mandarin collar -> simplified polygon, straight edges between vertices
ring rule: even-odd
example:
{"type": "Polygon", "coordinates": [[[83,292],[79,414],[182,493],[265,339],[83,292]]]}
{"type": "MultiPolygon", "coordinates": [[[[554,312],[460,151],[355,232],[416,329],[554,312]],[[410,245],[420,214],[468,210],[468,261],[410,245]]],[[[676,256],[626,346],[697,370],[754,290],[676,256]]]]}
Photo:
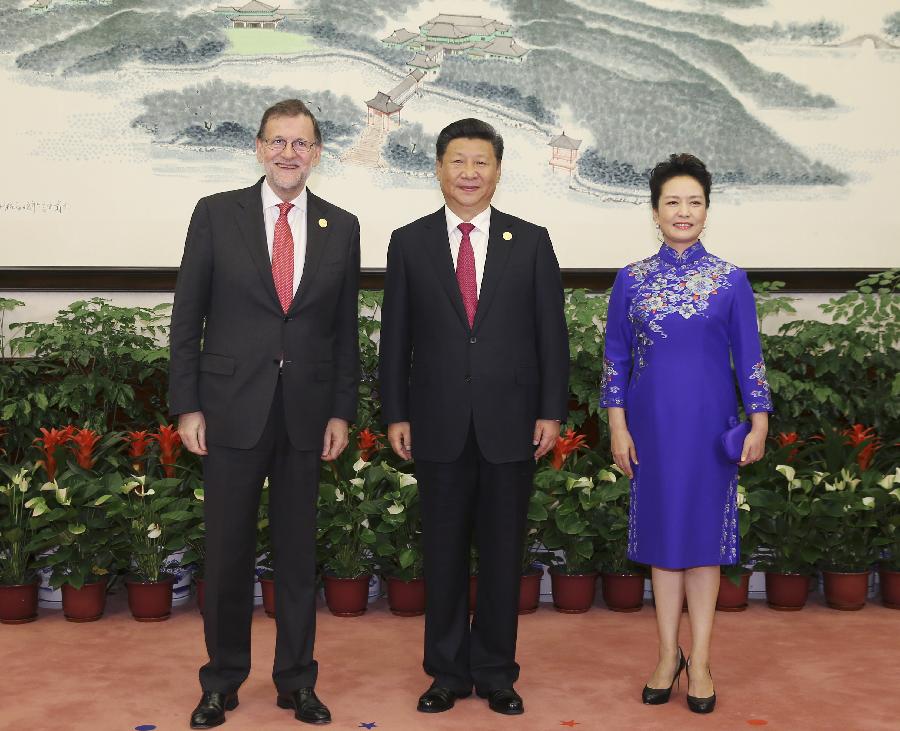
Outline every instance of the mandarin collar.
{"type": "Polygon", "coordinates": [[[660,248],[658,254],[663,261],[673,265],[682,265],[694,262],[707,252],[699,239],[680,254],[674,249],[667,244],[663,243],[660,248]]]}

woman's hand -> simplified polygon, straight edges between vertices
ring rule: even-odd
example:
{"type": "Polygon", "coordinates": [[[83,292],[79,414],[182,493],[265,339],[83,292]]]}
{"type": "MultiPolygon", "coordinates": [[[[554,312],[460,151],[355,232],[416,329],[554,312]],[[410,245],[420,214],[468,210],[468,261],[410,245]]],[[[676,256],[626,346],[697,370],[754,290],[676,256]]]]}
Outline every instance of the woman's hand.
{"type": "Polygon", "coordinates": [[[624,408],[610,407],[608,413],[611,437],[611,449],[613,458],[616,464],[629,478],[633,478],[632,463],[638,464],[635,446],[627,426],[624,408]]]}
{"type": "Polygon", "coordinates": [[[743,445],[741,457],[737,465],[744,466],[759,461],[763,456],[765,449],[765,441],[767,436],[768,426],[768,413],[762,412],[760,413],[754,413],[750,415],[751,425],[751,430],[745,438],[743,445]]]}

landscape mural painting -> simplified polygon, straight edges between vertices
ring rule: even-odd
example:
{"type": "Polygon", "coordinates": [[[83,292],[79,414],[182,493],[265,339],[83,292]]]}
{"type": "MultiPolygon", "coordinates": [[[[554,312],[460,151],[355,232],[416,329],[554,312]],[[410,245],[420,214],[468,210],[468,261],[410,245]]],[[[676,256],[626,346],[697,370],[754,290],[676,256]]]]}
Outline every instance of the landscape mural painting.
{"type": "Polygon", "coordinates": [[[437,208],[442,201],[433,176],[435,135],[458,117],[479,116],[495,125],[507,141],[497,207],[548,226],[563,268],[612,268],[648,254],[657,246],[647,207],[647,170],[671,152],[689,151],[707,161],[716,179],[706,242],[717,253],[746,267],[884,267],[900,265],[900,207],[896,202],[900,163],[900,3],[772,0],[384,0],[294,0],[221,4],[167,0],[26,0],[0,3],[0,86],[5,174],[0,182],[0,266],[177,266],[191,209],[202,195],[252,184],[260,174],[252,148],[263,108],[285,97],[303,98],[319,119],[325,140],[322,162],[309,182],[312,190],[361,217],[364,267],[382,268],[390,230],[437,208]]]}

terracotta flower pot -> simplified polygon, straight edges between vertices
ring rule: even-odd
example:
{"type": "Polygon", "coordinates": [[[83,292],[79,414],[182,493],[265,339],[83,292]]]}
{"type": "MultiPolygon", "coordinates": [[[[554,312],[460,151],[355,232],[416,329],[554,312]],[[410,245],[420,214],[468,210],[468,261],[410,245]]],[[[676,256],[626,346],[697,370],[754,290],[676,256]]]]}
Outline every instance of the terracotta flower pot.
{"type": "Polygon", "coordinates": [[[262,592],[263,608],[266,615],[271,618],[275,618],[275,578],[259,577],[262,592]]]}
{"type": "Polygon", "coordinates": [[[518,614],[529,614],[534,612],[539,608],[541,582],[543,575],[543,567],[536,565],[531,565],[522,575],[521,579],[518,614]]]}
{"type": "Polygon", "coordinates": [[[566,574],[552,566],[550,570],[553,600],[556,610],[563,613],[583,613],[588,611],[593,604],[596,591],[596,582],[599,575],[597,571],[583,574],[566,574]]]}
{"type": "Polygon", "coordinates": [[[719,589],[715,610],[729,612],[745,611],[748,605],[749,585],[749,581],[752,571],[748,569],[742,569],[740,584],[737,586],[729,579],[724,575],[721,576],[719,589]]]}
{"type": "Polygon", "coordinates": [[[604,573],[602,575],[602,596],[608,609],[619,612],[635,612],[641,610],[643,603],[644,575],[639,573],[604,573]]]}
{"type": "Polygon", "coordinates": [[[397,616],[405,617],[418,616],[424,614],[425,608],[425,586],[424,579],[418,578],[407,581],[388,576],[386,579],[387,583],[387,594],[390,611],[397,616]]]}
{"type": "Polygon", "coordinates": [[[881,567],[879,570],[879,576],[882,599],[884,606],[894,609],[900,609],[900,571],[881,567]]]}
{"type": "Polygon", "coordinates": [[[773,572],[765,572],[765,579],[767,603],[770,608],[780,611],[800,611],[805,605],[809,594],[810,576],[803,574],[788,574],[773,572]]]}
{"type": "Polygon", "coordinates": [[[29,583],[20,585],[0,585],[0,623],[7,624],[22,624],[37,620],[38,594],[38,579],[29,583]]]}
{"type": "Polygon", "coordinates": [[[366,574],[355,578],[341,578],[326,574],[324,578],[325,596],[327,606],[334,615],[344,617],[353,617],[363,615],[367,608],[369,583],[370,575],[366,574]]]}
{"type": "Polygon", "coordinates": [[[470,576],[469,583],[469,612],[474,613],[477,602],[477,593],[478,577],[476,573],[470,576]]]}
{"type": "Polygon", "coordinates": [[[853,611],[862,609],[865,604],[868,585],[869,571],[849,572],[823,571],[825,597],[827,605],[832,608],[845,611],[853,611]]]}
{"type": "Polygon", "coordinates": [[[99,620],[102,616],[105,608],[108,579],[104,576],[98,581],[84,584],[79,590],[65,583],[62,587],[62,606],[64,615],[67,621],[79,623],[99,620]]]}
{"type": "Polygon", "coordinates": [[[167,620],[171,616],[172,598],[172,588],[176,577],[169,575],[164,575],[159,581],[151,582],[145,582],[135,579],[126,579],[126,584],[129,607],[135,620],[141,622],[155,622],[167,620]]]}
{"type": "Polygon", "coordinates": [[[205,581],[203,578],[195,577],[197,605],[201,614],[203,613],[205,596],[205,581]]]}

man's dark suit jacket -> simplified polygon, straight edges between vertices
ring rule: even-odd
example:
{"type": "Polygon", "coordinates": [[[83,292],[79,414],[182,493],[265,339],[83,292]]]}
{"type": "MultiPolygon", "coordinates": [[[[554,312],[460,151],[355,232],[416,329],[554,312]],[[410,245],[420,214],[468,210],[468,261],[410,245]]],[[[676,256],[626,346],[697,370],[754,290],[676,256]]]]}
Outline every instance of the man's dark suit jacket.
{"type": "Polygon", "coordinates": [[[481,453],[492,463],[523,461],[533,458],[533,432],[537,418],[566,420],[568,387],[568,341],[559,268],[547,230],[492,208],[486,261],[474,326],[469,328],[450,252],[444,208],[393,232],[389,247],[382,318],[380,376],[383,420],[387,423],[411,421],[412,451],[415,459],[450,463],[460,455],[472,422],[481,453]]]}
{"type": "Polygon", "coordinates": [[[190,224],[176,287],[170,334],[171,350],[169,404],[172,415],[202,410],[206,420],[208,444],[247,449],[256,444],[266,423],[279,374],[279,361],[284,360],[282,379],[287,428],[292,445],[299,450],[321,450],[326,422],[333,416],[353,422],[357,413],[359,359],[357,301],[360,257],[358,218],[307,191],[307,245],[302,280],[287,314],[283,312],[276,293],[267,246],[259,180],[253,187],[208,196],[197,203],[190,224]]]}

